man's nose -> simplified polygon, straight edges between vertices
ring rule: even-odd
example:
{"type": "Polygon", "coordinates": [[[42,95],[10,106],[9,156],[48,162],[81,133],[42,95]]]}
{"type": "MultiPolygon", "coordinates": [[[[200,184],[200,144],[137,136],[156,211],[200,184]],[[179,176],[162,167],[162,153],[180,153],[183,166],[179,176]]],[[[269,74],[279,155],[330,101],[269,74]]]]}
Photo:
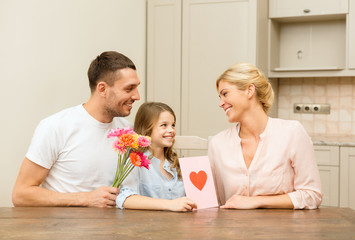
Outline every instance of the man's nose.
{"type": "Polygon", "coordinates": [[[134,91],[134,95],[133,93],[132,98],[134,100],[140,100],[140,95],[137,87],[134,91]]]}

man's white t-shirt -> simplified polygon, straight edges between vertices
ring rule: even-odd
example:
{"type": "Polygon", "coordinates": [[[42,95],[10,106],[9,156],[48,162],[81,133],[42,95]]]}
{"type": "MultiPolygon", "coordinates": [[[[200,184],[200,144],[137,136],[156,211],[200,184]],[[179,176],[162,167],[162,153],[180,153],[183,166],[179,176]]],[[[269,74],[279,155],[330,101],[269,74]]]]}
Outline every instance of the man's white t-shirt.
{"type": "Polygon", "coordinates": [[[48,117],[40,122],[36,129],[26,156],[31,161],[45,168],[50,170],[47,176],[41,186],[48,189],[58,192],[83,192],[92,191],[101,186],[111,186],[115,175],[117,163],[117,154],[112,147],[113,138],[107,138],[107,134],[112,128],[125,127],[130,125],[128,121],[122,118],[114,118],[111,123],[102,123],[93,118],[84,108],[82,104],[71,108],[66,109],[48,117]]]}

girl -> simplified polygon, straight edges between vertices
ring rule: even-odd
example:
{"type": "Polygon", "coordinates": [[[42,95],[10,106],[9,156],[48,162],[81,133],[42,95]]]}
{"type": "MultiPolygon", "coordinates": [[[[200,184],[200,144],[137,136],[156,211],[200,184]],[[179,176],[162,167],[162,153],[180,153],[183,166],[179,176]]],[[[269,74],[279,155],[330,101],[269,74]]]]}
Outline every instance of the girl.
{"type": "Polygon", "coordinates": [[[172,109],[167,104],[156,102],[148,102],[141,105],[137,112],[134,124],[134,131],[139,134],[151,137],[151,144],[148,151],[143,154],[148,156],[151,162],[149,170],[142,168],[135,168],[123,183],[119,194],[116,201],[118,208],[159,210],[182,211],[190,211],[194,208],[197,208],[196,204],[190,199],[186,197],[177,155],[173,148],[175,133],[175,127],[176,117],[172,109]]]}
{"type": "Polygon", "coordinates": [[[239,63],[226,70],[217,80],[216,85],[220,101],[219,106],[224,110],[229,122],[236,124],[232,127],[223,131],[212,138],[209,145],[209,158],[215,175],[217,191],[223,208],[247,209],[258,208],[279,208],[312,209],[316,208],[320,205],[322,198],[319,173],[315,159],[312,141],[301,124],[293,120],[285,120],[267,117],[267,114],[273,101],[274,94],[271,86],[264,76],[255,66],[244,63],[239,63]]]}

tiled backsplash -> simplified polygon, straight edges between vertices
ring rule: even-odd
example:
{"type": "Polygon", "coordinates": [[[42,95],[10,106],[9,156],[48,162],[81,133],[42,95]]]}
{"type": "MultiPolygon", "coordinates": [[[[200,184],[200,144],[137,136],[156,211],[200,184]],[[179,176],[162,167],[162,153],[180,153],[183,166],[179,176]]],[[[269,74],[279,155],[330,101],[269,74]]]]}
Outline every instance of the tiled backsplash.
{"type": "Polygon", "coordinates": [[[337,78],[333,77],[331,78],[299,78],[279,79],[278,114],[279,118],[299,120],[310,135],[324,134],[325,135],[355,135],[355,77],[345,77],[337,78]],[[293,113],[293,107],[294,103],[327,103],[331,105],[330,114],[307,114],[293,113]]]}

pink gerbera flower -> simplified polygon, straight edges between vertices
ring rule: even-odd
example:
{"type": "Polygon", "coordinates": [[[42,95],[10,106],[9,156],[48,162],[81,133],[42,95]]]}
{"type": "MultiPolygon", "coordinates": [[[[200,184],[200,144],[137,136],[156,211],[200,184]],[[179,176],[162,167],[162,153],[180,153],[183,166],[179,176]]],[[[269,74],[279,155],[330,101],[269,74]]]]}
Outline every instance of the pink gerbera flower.
{"type": "Polygon", "coordinates": [[[147,156],[143,155],[143,154],[142,152],[141,161],[141,167],[144,167],[149,170],[149,164],[151,164],[151,163],[147,156]]]}
{"type": "Polygon", "coordinates": [[[126,128],[119,128],[113,129],[109,132],[107,137],[109,138],[112,137],[119,137],[124,134],[136,134],[133,130],[133,129],[129,127],[124,127],[126,128]]]}
{"type": "Polygon", "coordinates": [[[125,145],[118,139],[116,139],[113,144],[113,148],[117,151],[118,151],[118,153],[122,155],[122,154],[126,153],[127,150],[125,145]]]}
{"type": "Polygon", "coordinates": [[[138,145],[141,147],[147,147],[149,146],[151,142],[150,137],[143,136],[139,136],[137,142],[138,140],[138,145]]]}

